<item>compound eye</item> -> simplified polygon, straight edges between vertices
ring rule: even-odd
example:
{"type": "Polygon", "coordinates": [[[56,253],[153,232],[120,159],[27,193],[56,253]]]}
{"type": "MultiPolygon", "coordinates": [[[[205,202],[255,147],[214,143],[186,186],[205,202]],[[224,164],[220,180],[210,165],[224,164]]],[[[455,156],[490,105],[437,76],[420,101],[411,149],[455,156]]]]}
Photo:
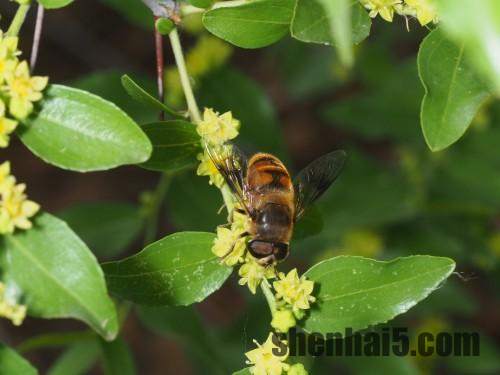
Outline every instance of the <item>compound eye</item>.
{"type": "Polygon", "coordinates": [[[274,244],[274,255],[277,261],[283,261],[289,254],[289,245],[285,243],[278,243],[274,244]]]}
{"type": "Polygon", "coordinates": [[[253,240],[249,242],[248,243],[248,248],[251,255],[258,259],[264,258],[272,254],[273,254],[273,247],[272,243],[265,241],[257,240],[253,240]]]}

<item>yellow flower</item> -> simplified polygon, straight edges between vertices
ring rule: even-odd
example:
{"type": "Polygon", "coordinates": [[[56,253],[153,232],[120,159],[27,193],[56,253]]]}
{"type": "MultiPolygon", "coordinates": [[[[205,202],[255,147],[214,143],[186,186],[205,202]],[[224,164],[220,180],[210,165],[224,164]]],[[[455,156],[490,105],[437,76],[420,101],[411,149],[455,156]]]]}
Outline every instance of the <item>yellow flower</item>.
{"type": "MultiPolygon", "coordinates": [[[[248,359],[247,364],[251,364],[250,371],[253,375],[281,375],[284,371],[288,371],[290,366],[286,363],[283,363],[287,360],[289,352],[288,347],[286,355],[281,356],[273,355],[273,348],[276,348],[276,350],[281,351],[282,349],[277,347],[272,341],[273,333],[270,333],[266,341],[263,345],[259,345],[254,339],[255,344],[259,347],[250,351],[245,354],[248,359]]],[[[283,340],[282,342],[286,344],[283,340]]]]}
{"type": "Polygon", "coordinates": [[[0,281],[0,317],[4,317],[12,321],[13,324],[17,326],[21,325],[26,315],[26,306],[22,305],[18,305],[15,301],[15,298],[6,287],[4,283],[0,281]]]}
{"type": "Polygon", "coordinates": [[[279,274],[279,280],[274,282],[273,285],[276,292],[276,297],[281,298],[287,303],[292,306],[292,310],[297,314],[301,310],[310,309],[310,304],[316,300],[311,294],[314,288],[314,283],[303,276],[299,278],[296,267],[285,276],[283,272],[279,274]]]}
{"type": "Polygon", "coordinates": [[[10,175],[11,171],[10,167],[10,163],[11,162],[7,161],[1,164],[0,165],[0,193],[2,193],[12,185],[16,182],[14,177],[10,175]]]}
{"type": "Polygon", "coordinates": [[[4,35],[0,29],[0,59],[16,59],[16,56],[21,53],[17,50],[18,44],[18,37],[4,35]]]}
{"type": "Polygon", "coordinates": [[[31,77],[30,74],[28,65],[26,61],[23,62],[19,63],[12,74],[7,75],[6,79],[7,85],[7,89],[10,99],[9,109],[11,114],[16,118],[23,119],[27,117],[33,110],[33,102],[39,101],[42,97],[41,91],[48,85],[48,77],[31,77]]]}
{"type": "Polygon", "coordinates": [[[205,108],[203,120],[198,123],[197,128],[198,134],[208,143],[214,145],[220,145],[227,141],[235,138],[238,134],[238,130],[240,126],[240,122],[232,117],[232,113],[229,111],[221,115],[210,108],[205,108]]]}
{"type": "Polygon", "coordinates": [[[370,11],[369,13],[370,17],[374,18],[379,14],[383,19],[387,21],[392,22],[396,5],[401,4],[402,0],[360,0],[362,5],[370,11]]]}
{"type": "Polygon", "coordinates": [[[432,0],[405,0],[407,12],[415,16],[418,20],[422,26],[424,26],[431,22],[437,23],[438,19],[437,12],[432,0]]]}
{"type": "Polygon", "coordinates": [[[239,234],[227,228],[221,227],[217,227],[217,236],[214,241],[212,248],[212,252],[217,256],[222,258],[223,256],[223,261],[226,265],[231,266],[243,261],[246,247],[245,238],[239,238],[239,234]]]}
{"type": "Polygon", "coordinates": [[[33,226],[29,219],[29,218],[36,214],[40,208],[38,204],[32,201],[28,200],[26,194],[24,193],[26,186],[25,184],[21,184],[15,185],[15,178],[10,178],[9,182],[2,192],[2,198],[0,202],[0,233],[2,234],[13,233],[15,228],[25,229],[29,229],[33,226]]]}
{"type": "Polygon", "coordinates": [[[269,279],[275,277],[275,272],[273,267],[265,267],[259,264],[251,255],[247,255],[245,262],[239,269],[238,273],[241,278],[238,284],[243,285],[248,284],[248,287],[253,295],[256,293],[256,289],[260,284],[263,279],[269,279]]]}
{"type": "Polygon", "coordinates": [[[288,375],[308,375],[308,373],[303,364],[299,363],[292,365],[288,371],[288,375]]]}
{"type": "Polygon", "coordinates": [[[238,232],[242,233],[244,232],[248,232],[250,223],[250,220],[248,216],[235,211],[235,209],[242,209],[241,205],[237,202],[234,206],[232,214],[232,222],[231,229],[238,232]]]}
{"type": "Polygon", "coordinates": [[[17,126],[17,122],[9,118],[5,117],[5,106],[4,102],[0,99],[0,148],[4,148],[8,146],[10,138],[9,135],[15,130],[17,126]]]}
{"type": "Polygon", "coordinates": [[[286,310],[279,310],[274,313],[273,318],[271,322],[271,326],[280,332],[287,333],[290,329],[296,325],[296,320],[294,315],[291,310],[284,309],[286,310]]]}
{"type": "Polygon", "coordinates": [[[220,189],[225,183],[223,176],[219,172],[207,152],[202,153],[198,154],[197,159],[201,161],[197,169],[197,175],[202,176],[209,176],[209,184],[213,184],[220,189]]]}

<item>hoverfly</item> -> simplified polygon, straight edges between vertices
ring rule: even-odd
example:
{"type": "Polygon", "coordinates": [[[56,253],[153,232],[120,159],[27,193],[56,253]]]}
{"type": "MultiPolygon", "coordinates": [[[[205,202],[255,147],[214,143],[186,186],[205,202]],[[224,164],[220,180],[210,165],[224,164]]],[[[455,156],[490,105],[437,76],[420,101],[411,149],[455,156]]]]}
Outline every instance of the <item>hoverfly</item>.
{"type": "MultiPolygon", "coordinates": [[[[311,163],[298,174],[293,182],[285,165],[276,157],[267,153],[257,153],[247,159],[244,154],[233,145],[226,145],[222,147],[230,152],[217,152],[207,146],[206,149],[211,159],[242,208],[236,211],[249,217],[250,225],[248,231],[241,234],[240,239],[249,235],[250,239],[247,243],[247,249],[254,258],[263,266],[275,265],[286,258],[289,253],[289,245],[293,232],[294,224],[303,215],[306,208],[323,194],[335,180],[342,170],[347,154],[341,150],[334,151],[322,156],[311,163]]],[[[226,256],[232,252],[231,248],[226,256]]]]}

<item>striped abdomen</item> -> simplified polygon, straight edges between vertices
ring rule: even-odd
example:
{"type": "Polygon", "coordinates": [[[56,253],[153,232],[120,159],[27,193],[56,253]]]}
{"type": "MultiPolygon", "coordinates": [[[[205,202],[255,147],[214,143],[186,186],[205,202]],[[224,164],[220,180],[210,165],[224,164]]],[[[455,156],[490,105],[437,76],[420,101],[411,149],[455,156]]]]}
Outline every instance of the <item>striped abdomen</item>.
{"type": "Polygon", "coordinates": [[[248,191],[254,212],[253,224],[254,223],[254,236],[258,239],[288,243],[292,233],[294,213],[294,194],[293,185],[289,173],[281,161],[272,155],[268,154],[259,153],[250,158],[248,164],[247,177],[246,175],[248,191]]]}

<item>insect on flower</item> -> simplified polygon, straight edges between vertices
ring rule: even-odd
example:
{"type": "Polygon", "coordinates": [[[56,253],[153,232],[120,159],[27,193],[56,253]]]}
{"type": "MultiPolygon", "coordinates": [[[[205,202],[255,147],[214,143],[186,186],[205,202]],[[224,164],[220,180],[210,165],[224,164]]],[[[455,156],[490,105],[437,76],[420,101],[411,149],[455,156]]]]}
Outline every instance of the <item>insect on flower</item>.
{"type": "MultiPolygon", "coordinates": [[[[293,232],[294,224],[303,215],[306,208],[323,194],[335,180],[341,172],[346,156],[345,151],[339,150],[327,154],[314,161],[301,171],[293,182],[285,165],[275,156],[265,153],[256,153],[248,159],[234,145],[226,143],[219,150],[206,145],[205,149],[242,208],[236,208],[235,212],[249,216],[249,225],[246,231],[240,234],[240,238],[249,237],[246,248],[250,253],[261,265],[266,266],[274,265],[286,258],[289,253],[289,245],[293,232]]],[[[222,258],[229,256],[234,249],[233,245],[222,258]]]]}

